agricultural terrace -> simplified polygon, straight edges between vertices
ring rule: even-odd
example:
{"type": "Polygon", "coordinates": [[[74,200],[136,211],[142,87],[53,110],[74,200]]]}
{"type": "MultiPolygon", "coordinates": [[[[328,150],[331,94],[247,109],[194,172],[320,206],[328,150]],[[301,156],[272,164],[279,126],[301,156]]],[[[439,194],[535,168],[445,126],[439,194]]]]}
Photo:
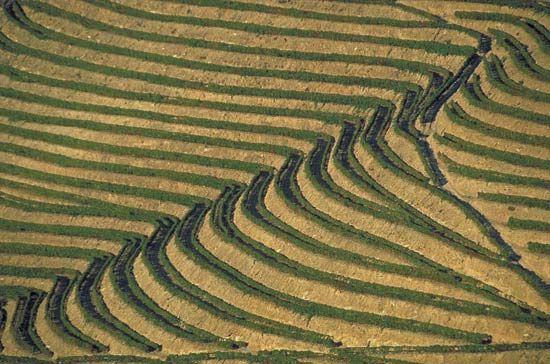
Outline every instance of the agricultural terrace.
{"type": "Polygon", "coordinates": [[[162,0],[0,0],[0,363],[260,362],[273,363],[549,363],[550,354],[550,5],[545,1],[341,0],[162,0]]]}

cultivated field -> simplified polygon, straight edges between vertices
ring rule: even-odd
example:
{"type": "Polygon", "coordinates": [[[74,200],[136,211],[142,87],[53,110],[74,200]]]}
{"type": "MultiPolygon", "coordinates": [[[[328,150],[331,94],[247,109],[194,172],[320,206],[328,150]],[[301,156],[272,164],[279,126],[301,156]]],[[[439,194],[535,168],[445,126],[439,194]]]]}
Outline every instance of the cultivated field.
{"type": "Polygon", "coordinates": [[[133,363],[137,362],[210,363],[550,363],[550,3],[536,0],[445,0],[0,0],[0,343],[0,363],[133,363]]]}

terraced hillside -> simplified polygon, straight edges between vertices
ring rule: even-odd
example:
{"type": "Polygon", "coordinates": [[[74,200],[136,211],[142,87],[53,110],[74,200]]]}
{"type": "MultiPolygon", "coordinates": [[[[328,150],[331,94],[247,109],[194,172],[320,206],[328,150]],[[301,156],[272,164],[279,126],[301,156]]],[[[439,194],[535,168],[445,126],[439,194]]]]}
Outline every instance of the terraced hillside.
{"type": "Polygon", "coordinates": [[[0,0],[0,362],[120,362],[413,363],[550,363],[550,4],[536,1],[332,0],[160,0],[0,0]]]}

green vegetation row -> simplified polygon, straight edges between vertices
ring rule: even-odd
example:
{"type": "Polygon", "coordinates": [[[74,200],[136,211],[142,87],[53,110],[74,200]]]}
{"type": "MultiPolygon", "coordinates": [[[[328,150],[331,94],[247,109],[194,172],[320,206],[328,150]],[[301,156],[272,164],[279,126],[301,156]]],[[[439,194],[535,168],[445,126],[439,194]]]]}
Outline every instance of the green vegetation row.
{"type": "Polygon", "coordinates": [[[550,71],[538,65],[530,53],[528,47],[509,34],[500,30],[494,29],[490,29],[490,33],[494,36],[498,44],[502,46],[511,56],[512,62],[521,70],[528,75],[537,79],[541,79],[546,81],[550,80],[550,71]]]}
{"type": "MultiPolygon", "coordinates": [[[[419,62],[389,58],[306,52],[290,51],[257,47],[244,47],[231,44],[194,40],[195,44],[186,44],[195,47],[217,49],[230,52],[267,55],[272,56],[304,60],[323,61],[332,61],[363,64],[384,65],[410,71],[429,74],[435,72],[445,77],[449,72],[442,68],[419,62]]],[[[150,55],[153,61],[187,67],[227,72],[253,76],[297,77],[303,80],[324,80],[333,81],[351,80],[343,84],[353,84],[361,79],[347,76],[337,76],[322,74],[322,78],[310,72],[295,72],[259,69],[254,69],[243,67],[234,67],[210,64],[205,62],[190,61],[178,58],[166,57],[154,53],[150,55]],[[180,64],[176,62],[184,62],[180,64]]],[[[5,7],[9,19],[13,20],[18,27],[23,26],[39,38],[47,36],[65,42],[73,42],[78,46],[95,49],[103,45],[100,44],[69,36],[43,27],[27,18],[19,6],[5,7]]],[[[71,17],[70,13],[66,16],[74,21],[80,20],[85,21],[87,27],[93,26],[101,30],[108,25],[86,18],[78,17],[75,13],[76,20],[71,17]]],[[[110,47],[102,48],[111,52],[116,49],[124,55],[129,52],[138,58],[146,54],[124,48],[110,47]]],[[[367,85],[373,82],[380,87],[386,86],[388,80],[368,81],[367,85]]],[[[116,27],[116,30],[109,26],[108,31],[123,32],[123,28],[116,27]]],[[[140,33],[137,39],[142,39],[145,35],[140,33]]],[[[171,38],[163,38],[164,43],[171,38]]]]}
{"type": "Polygon", "coordinates": [[[500,59],[494,55],[491,55],[484,63],[490,84],[495,86],[504,92],[516,96],[529,98],[536,101],[543,102],[550,102],[550,94],[540,91],[525,87],[524,85],[513,80],[508,76],[500,59]]]}
{"type": "MultiPolygon", "coordinates": [[[[365,323],[412,331],[428,332],[454,338],[467,340],[480,341],[487,337],[483,334],[471,333],[416,321],[355,311],[345,310],[334,307],[302,300],[284,293],[272,289],[244,275],[212,254],[201,243],[190,247],[197,256],[197,262],[241,290],[264,298],[295,312],[308,316],[320,315],[357,323],[365,323]]],[[[227,222],[231,217],[226,214],[231,213],[223,206],[236,200],[243,191],[238,188],[230,189],[228,188],[214,207],[211,217],[215,227],[227,243],[242,246],[243,242],[236,236],[234,229],[228,230],[227,222]]]]}
{"type": "Polygon", "coordinates": [[[106,0],[89,1],[98,6],[104,7],[122,14],[152,20],[205,27],[211,27],[251,32],[263,35],[292,36],[307,38],[317,38],[340,41],[366,43],[381,44],[396,47],[415,49],[422,49],[432,53],[447,55],[470,55],[473,51],[473,47],[467,46],[462,46],[438,42],[400,39],[396,38],[351,34],[320,30],[315,31],[311,30],[291,28],[286,28],[218,19],[200,18],[190,16],[174,15],[168,15],[143,11],[136,8],[129,7],[106,0]]]}
{"type": "MultiPolygon", "coordinates": [[[[550,144],[550,138],[541,135],[527,134],[504,128],[485,122],[466,113],[462,107],[456,102],[453,101],[445,106],[444,110],[446,114],[452,122],[465,127],[488,136],[540,147],[548,147],[550,144]]],[[[468,96],[468,92],[464,91],[464,95],[468,96]]]]}

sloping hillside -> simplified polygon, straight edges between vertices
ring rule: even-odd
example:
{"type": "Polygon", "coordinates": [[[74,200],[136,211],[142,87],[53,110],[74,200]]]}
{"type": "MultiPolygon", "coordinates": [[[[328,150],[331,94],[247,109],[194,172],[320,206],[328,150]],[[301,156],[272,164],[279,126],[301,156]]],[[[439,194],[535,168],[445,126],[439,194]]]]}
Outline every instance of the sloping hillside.
{"type": "Polygon", "coordinates": [[[355,0],[351,1],[286,0],[2,0],[0,28],[0,362],[120,363],[124,362],[287,363],[550,363],[550,8],[546,2],[528,1],[355,0]]]}

